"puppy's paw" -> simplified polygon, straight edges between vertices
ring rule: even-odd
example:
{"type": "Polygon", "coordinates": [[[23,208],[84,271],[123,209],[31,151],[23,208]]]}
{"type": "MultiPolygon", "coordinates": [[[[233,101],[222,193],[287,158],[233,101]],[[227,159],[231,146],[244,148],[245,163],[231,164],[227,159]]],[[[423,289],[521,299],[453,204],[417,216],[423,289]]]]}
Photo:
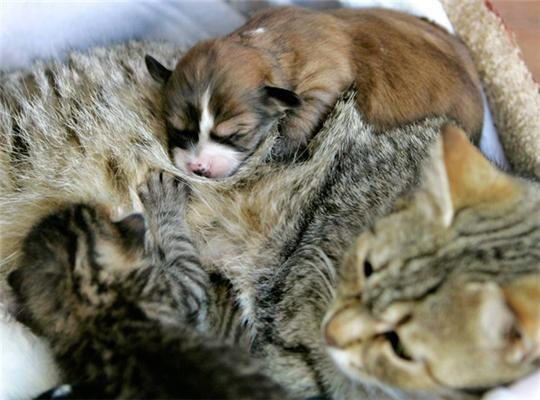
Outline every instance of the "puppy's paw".
{"type": "Polygon", "coordinates": [[[271,149],[270,158],[273,162],[286,163],[291,163],[304,161],[309,158],[309,152],[307,148],[307,144],[305,142],[296,140],[282,134],[276,139],[276,141],[271,149]]]}

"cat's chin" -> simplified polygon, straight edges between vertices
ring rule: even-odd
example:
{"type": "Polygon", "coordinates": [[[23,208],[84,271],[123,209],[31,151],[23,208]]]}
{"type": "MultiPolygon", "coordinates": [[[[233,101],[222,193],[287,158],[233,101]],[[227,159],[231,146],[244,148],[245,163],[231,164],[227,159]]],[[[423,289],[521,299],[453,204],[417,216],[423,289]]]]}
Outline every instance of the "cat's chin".
{"type": "MultiPolygon", "coordinates": [[[[393,398],[404,398],[427,399],[437,398],[441,397],[450,400],[456,400],[477,399],[481,397],[480,391],[468,390],[459,390],[450,388],[443,385],[442,386],[430,377],[428,368],[423,363],[409,363],[410,372],[416,371],[421,379],[429,381],[424,383],[417,387],[404,387],[408,385],[386,382],[378,379],[366,371],[365,366],[359,357],[354,357],[354,353],[347,349],[343,349],[335,347],[327,347],[327,352],[340,371],[349,379],[358,385],[375,387],[390,395],[393,398]]],[[[388,343],[389,351],[391,352],[390,346],[388,343]]],[[[525,398],[519,398],[519,400],[525,400],[525,398]]],[[[397,361],[402,363],[405,361],[397,361]]]]}
{"type": "Polygon", "coordinates": [[[406,390],[436,390],[442,387],[430,375],[426,364],[420,361],[406,360],[396,355],[390,342],[382,339],[363,343],[353,344],[344,349],[331,346],[327,347],[327,351],[337,367],[349,378],[358,383],[374,385],[383,388],[388,386],[400,388],[406,390]],[[377,373],[385,370],[386,380],[384,376],[379,377],[377,373]],[[400,379],[394,383],[393,378],[400,379]]]}
{"type": "Polygon", "coordinates": [[[354,353],[348,350],[335,347],[327,347],[327,352],[339,370],[351,380],[360,384],[367,384],[377,386],[384,386],[384,384],[367,373],[366,373],[362,362],[358,357],[354,357],[354,353]]]}

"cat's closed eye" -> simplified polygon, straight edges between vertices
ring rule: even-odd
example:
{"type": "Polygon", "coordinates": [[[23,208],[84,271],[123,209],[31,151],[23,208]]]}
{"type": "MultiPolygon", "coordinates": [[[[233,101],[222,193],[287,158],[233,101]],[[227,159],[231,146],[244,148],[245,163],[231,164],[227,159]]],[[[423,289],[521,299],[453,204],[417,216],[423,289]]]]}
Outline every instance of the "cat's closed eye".
{"type": "Polygon", "coordinates": [[[357,239],[344,260],[336,299],[323,324],[323,336],[330,354],[340,369],[354,379],[361,381],[372,379],[405,389],[435,391],[453,390],[463,394],[478,393],[525,376],[540,366],[540,273],[536,245],[540,240],[540,189],[534,185],[524,187],[522,182],[504,174],[487,162],[459,131],[448,127],[443,136],[444,159],[435,155],[425,172],[427,177],[418,191],[400,200],[400,205],[357,239]]]}

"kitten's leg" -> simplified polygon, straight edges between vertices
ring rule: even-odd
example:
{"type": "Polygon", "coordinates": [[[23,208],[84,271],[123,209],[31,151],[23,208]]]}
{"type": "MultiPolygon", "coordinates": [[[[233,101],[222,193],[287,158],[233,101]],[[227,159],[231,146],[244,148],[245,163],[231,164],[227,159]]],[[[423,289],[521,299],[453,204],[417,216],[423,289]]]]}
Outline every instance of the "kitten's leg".
{"type": "Polygon", "coordinates": [[[208,313],[209,278],[207,273],[201,266],[199,254],[191,239],[191,234],[185,219],[185,210],[188,199],[188,188],[184,181],[163,172],[158,172],[152,174],[144,185],[140,188],[139,193],[147,215],[147,221],[153,242],[152,244],[157,264],[163,273],[173,285],[169,289],[172,295],[189,310],[187,314],[189,320],[201,322],[205,321],[208,313]]]}
{"type": "MultiPolygon", "coordinates": [[[[89,206],[75,205],[44,220],[27,239],[21,266],[8,278],[24,314],[24,319],[34,331],[47,339],[66,382],[73,385],[69,398],[260,398],[284,399],[287,393],[261,373],[248,354],[192,329],[193,324],[185,324],[184,306],[176,300],[194,297],[193,273],[181,273],[191,267],[179,257],[170,257],[169,252],[182,251],[187,247],[172,239],[175,230],[163,229],[163,225],[174,223],[185,227],[181,208],[169,207],[184,193],[173,177],[153,176],[143,190],[146,205],[153,203],[152,216],[159,232],[160,243],[167,252],[163,256],[165,266],[153,266],[141,252],[126,252],[126,244],[132,249],[129,227],[110,222],[106,213],[98,213],[89,206]]],[[[141,222],[139,217],[129,223],[141,222]]]]}

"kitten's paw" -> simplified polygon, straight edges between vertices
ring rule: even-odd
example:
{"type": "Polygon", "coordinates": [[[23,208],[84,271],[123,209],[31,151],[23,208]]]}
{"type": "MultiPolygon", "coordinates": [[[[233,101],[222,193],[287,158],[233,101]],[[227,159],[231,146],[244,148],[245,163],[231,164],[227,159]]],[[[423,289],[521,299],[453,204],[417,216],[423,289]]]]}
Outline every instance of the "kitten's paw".
{"type": "Polygon", "coordinates": [[[138,194],[147,212],[150,213],[157,211],[174,211],[182,209],[187,201],[189,194],[189,188],[185,182],[179,178],[163,171],[151,172],[146,182],[139,187],[138,194]]]}

